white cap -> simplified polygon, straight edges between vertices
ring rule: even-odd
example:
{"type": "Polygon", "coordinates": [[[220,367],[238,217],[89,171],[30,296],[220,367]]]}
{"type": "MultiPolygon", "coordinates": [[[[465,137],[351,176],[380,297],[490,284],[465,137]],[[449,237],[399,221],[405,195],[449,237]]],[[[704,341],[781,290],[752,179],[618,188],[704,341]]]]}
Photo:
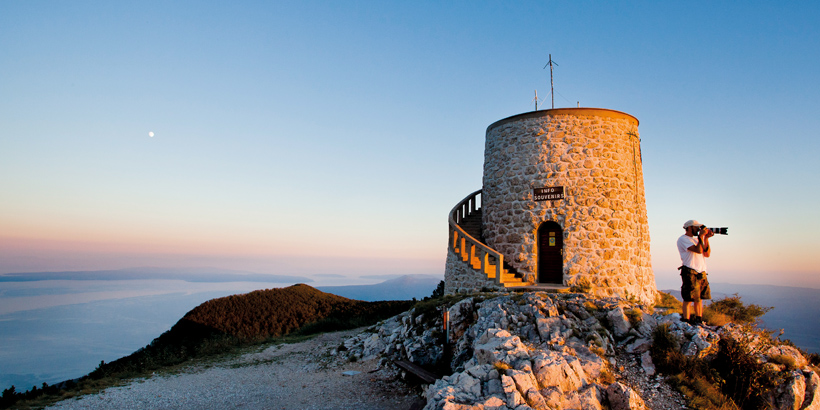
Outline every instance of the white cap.
{"type": "Polygon", "coordinates": [[[691,226],[701,226],[702,224],[696,220],[689,220],[684,223],[683,228],[685,229],[691,226]]]}

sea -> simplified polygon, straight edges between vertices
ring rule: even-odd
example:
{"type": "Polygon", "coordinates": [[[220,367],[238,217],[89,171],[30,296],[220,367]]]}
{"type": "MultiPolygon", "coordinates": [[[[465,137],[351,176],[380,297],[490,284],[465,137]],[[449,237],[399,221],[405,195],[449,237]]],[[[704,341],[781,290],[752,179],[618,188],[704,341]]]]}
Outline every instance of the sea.
{"type": "Polygon", "coordinates": [[[145,346],[172,326],[189,311],[200,304],[211,299],[256,290],[290,285],[282,284],[243,282],[230,283],[192,283],[179,280],[131,281],[106,280],[102,281],[66,281],[0,282],[0,388],[5,389],[13,385],[19,391],[81,377],[94,370],[102,361],[109,362],[128,355],[145,346]]]}

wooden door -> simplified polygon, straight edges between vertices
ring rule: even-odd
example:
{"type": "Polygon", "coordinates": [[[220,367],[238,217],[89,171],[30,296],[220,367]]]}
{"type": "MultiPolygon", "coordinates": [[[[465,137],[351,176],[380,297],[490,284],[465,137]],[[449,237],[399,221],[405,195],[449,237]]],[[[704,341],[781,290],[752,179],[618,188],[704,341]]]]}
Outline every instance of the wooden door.
{"type": "Polygon", "coordinates": [[[538,283],[563,284],[563,232],[561,226],[557,223],[553,221],[546,221],[540,225],[537,231],[538,263],[538,283]]]}

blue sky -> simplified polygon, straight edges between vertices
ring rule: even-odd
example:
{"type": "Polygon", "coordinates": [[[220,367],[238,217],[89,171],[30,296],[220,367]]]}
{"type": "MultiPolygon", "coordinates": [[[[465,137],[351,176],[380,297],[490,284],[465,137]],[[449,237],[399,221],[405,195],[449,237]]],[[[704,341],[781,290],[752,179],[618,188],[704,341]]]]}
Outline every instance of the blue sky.
{"type": "Polygon", "coordinates": [[[820,287],[820,220],[814,210],[818,201],[820,82],[817,78],[820,6],[811,2],[307,2],[97,2],[7,1],[0,8],[0,273],[49,270],[114,269],[135,266],[213,266],[269,273],[444,273],[448,210],[481,185],[485,128],[501,118],[531,110],[534,89],[549,105],[548,53],[559,64],[555,69],[555,107],[602,107],[626,112],[639,118],[654,269],[660,287],[677,285],[675,240],[687,218],[730,228],[730,236],[713,239],[712,281],[820,287]]]}

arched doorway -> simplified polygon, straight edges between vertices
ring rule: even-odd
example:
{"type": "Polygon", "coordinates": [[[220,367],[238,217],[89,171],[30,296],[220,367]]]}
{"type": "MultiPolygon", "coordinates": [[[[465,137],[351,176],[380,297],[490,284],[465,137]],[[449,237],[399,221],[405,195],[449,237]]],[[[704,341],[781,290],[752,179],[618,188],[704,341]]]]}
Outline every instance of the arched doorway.
{"type": "Polygon", "coordinates": [[[541,224],[537,230],[538,264],[538,283],[544,283],[563,284],[563,231],[560,225],[553,221],[546,221],[541,224]]]}

